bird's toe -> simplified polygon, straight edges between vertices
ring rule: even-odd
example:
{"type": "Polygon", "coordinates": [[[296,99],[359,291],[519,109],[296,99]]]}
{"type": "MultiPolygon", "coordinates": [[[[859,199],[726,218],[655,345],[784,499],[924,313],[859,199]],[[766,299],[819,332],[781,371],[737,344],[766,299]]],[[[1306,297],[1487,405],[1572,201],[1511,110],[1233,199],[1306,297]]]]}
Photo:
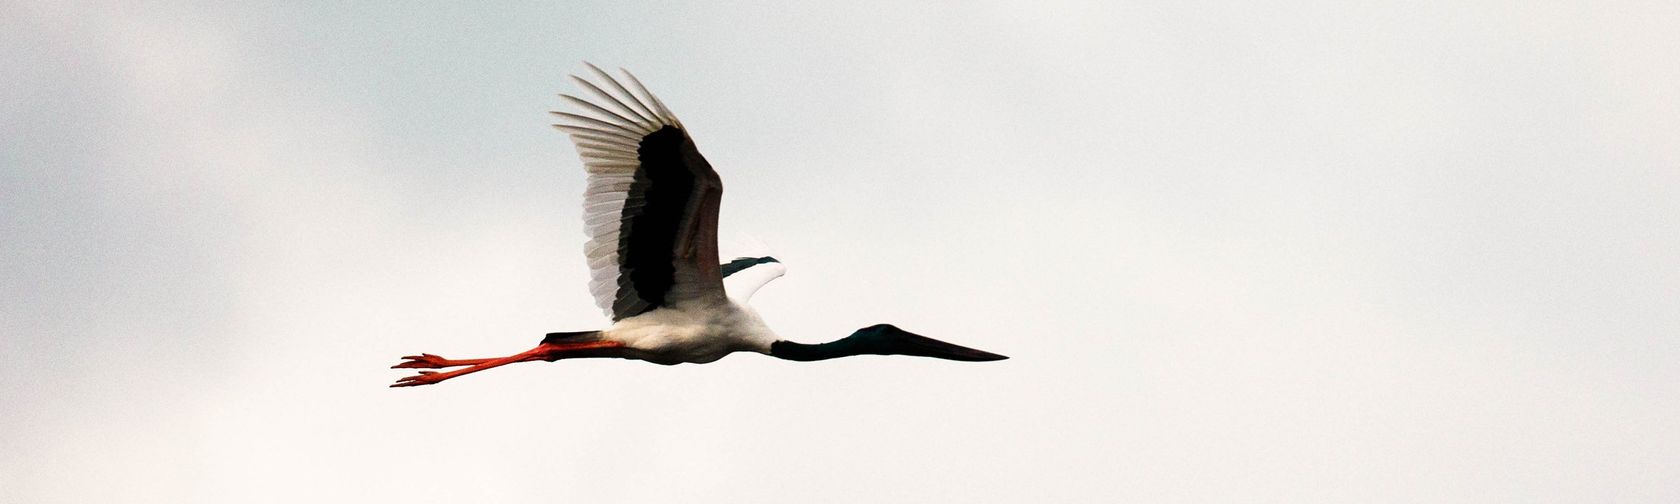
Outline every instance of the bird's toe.
{"type": "Polygon", "coordinates": [[[442,380],[445,377],[436,371],[420,371],[419,374],[406,377],[400,379],[388,387],[394,388],[427,385],[433,384],[442,380]]]}
{"type": "Polygon", "coordinates": [[[391,367],[392,369],[411,368],[420,368],[429,369],[447,367],[453,364],[449,360],[436,355],[427,353],[428,354],[412,355],[402,357],[405,361],[391,367]]]}

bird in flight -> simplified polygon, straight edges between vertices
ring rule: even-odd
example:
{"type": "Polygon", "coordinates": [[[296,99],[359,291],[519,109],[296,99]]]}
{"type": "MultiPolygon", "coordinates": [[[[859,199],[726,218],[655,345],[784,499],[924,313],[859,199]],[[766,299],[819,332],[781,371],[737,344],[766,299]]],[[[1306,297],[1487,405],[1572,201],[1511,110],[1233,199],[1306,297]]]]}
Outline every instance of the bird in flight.
{"type": "Polygon", "coordinates": [[[732,352],[755,352],[793,361],[813,361],[857,355],[908,355],[964,361],[995,361],[1006,357],[921,336],[887,324],[871,325],[829,343],[807,344],[783,340],[767,327],[747,301],[760,287],[785,273],[785,267],[773,257],[741,257],[720,264],[717,247],[717,221],[723,186],[719,176],[698,151],[683,124],[627,70],[623,82],[587,62],[596,82],[571,76],[595,101],[562,94],[579,112],[551,112],[562,122],[553,126],[570,135],[588,173],[584,207],[586,230],[590,237],[584,249],[591,273],[590,289],[599,307],[614,321],[609,328],[593,331],[549,333],[535,348],[502,358],[448,359],[431,354],[405,356],[394,368],[457,369],[446,371],[425,371],[400,379],[390,387],[422,386],[512,363],[594,357],[637,359],[664,365],[713,362],[732,352]]]}

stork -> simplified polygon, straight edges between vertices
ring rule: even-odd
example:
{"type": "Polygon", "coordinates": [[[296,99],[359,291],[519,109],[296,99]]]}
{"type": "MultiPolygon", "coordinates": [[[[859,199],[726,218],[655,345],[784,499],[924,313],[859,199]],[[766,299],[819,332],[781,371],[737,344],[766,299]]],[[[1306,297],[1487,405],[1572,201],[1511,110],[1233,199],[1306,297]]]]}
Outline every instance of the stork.
{"type": "Polygon", "coordinates": [[[535,348],[505,357],[477,359],[448,359],[431,354],[410,355],[392,368],[455,369],[448,371],[425,371],[400,379],[390,387],[422,386],[512,363],[594,357],[637,359],[659,364],[709,363],[735,352],[754,352],[794,361],[813,361],[857,355],[908,355],[963,361],[996,361],[1007,357],[921,336],[888,324],[871,325],[829,343],[807,344],[780,339],[747,302],[760,287],[786,273],[785,267],[773,257],[743,257],[720,263],[717,248],[717,221],[723,186],[719,176],[698,151],[683,124],[627,70],[622,82],[592,64],[585,63],[597,81],[571,76],[596,102],[564,94],[560,97],[578,108],[576,112],[550,112],[562,122],[553,126],[570,135],[588,173],[584,205],[591,294],[613,324],[603,330],[549,333],[535,348]]]}

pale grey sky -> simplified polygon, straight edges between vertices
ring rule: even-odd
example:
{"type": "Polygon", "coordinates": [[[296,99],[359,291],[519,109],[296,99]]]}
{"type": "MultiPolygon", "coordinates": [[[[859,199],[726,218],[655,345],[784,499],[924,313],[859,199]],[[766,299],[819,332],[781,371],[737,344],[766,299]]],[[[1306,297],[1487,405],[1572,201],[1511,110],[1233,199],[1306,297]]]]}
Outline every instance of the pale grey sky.
{"type": "Polygon", "coordinates": [[[462,7],[449,4],[316,2],[233,8],[221,3],[2,2],[0,25],[0,502],[1660,502],[1680,496],[1680,179],[1680,6],[1672,2],[1081,2],[805,5],[605,2],[462,7]],[[684,121],[726,183],[722,234],[749,233],[768,243],[791,271],[754,299],[771,325],[793,340],[828,340],[877,321],[1014,357],[987,365],[884,356],[798,364],[747,354],[696,367],[595,360],[520,365],[420,389],[388,390],[397,356],[421,351],[464,357],[519,352],[548,332],[605,326],[587,293],[579,206],[585,176],[571,146],[546,117],[584,60],[633,69],[684,121]]]}

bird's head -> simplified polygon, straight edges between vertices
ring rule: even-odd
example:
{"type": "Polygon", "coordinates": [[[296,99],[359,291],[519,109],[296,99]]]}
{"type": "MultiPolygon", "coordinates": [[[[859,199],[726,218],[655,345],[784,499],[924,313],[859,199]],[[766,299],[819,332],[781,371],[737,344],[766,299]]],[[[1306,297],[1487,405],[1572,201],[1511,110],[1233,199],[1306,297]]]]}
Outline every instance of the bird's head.
{"type": "Polygon", "coordinates": [[[909,332],[889,324],[879,324],[859,329],[841,341],[855,344],[859,353],[886,355],[905,355],[929,357],[963,361],[991,361],[1007,359],[1005,356],[944,342],[909,332]]]}
{"type": "Polygon", "coordinates": [[[905,331],[889,324],[878,324],[857,330],[845,338],[822,344],[805,344],[788,341],[777,341],[772,344],[769,353],[778,358],[797,361],[812,361],[859,355],[901,355],[920,356],[963,361],[993,361],[1007,359],[1005,356],[948,343],[905,331]]]}

